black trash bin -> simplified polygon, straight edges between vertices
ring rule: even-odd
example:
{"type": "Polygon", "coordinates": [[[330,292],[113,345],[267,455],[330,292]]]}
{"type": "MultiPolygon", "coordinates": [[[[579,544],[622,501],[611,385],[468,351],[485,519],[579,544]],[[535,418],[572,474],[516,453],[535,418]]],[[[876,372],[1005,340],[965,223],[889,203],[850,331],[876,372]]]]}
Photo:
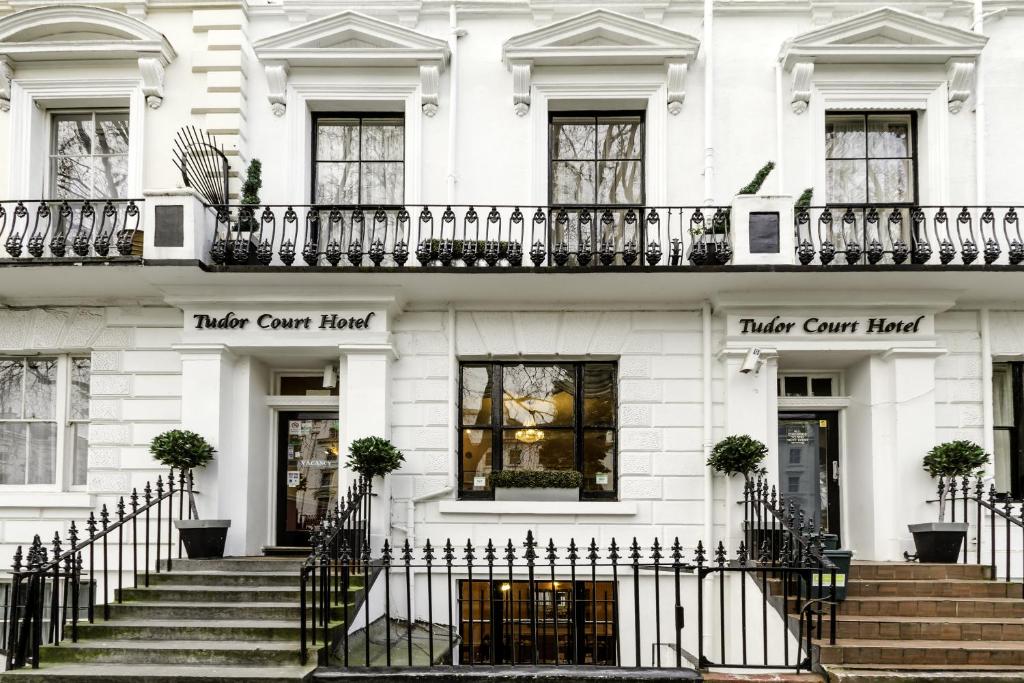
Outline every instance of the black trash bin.
{"type": "MultiPolygon", "coordinates": [[[[835,567],[835,600],[840,601],[845,600],[847,596],[847,581],[853,553],[849,550],[837,549],[826,549],[823,554],[835,567]]],[[[812,597],[817,598],[829,598],[833,575],[831,570],[822,570],[820,574],[820,586],[819,582],[819,574],[816,570],[811,576],[812,588],[812,597]]]]}

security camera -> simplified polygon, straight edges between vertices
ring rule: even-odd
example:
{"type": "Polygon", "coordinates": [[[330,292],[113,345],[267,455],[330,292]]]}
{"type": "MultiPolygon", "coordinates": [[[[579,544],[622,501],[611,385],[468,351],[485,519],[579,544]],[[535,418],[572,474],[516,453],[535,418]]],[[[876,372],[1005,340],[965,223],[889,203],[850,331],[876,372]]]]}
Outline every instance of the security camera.
{"type": "Polygon", "coordinates": [[[763,363],[761,356],[761,349],[757,347],[751,347],[747,352],[743,362],[740,368],[740,372],[744,374],[758,373],[763,363]]]}
{"type": "Polygon", "coordinates": [[[323,372],[323,377],[322,386],[325,388],[331,389],[336,387],[338,379],[337,370],[334,365],[325,365],[323,372]]]}

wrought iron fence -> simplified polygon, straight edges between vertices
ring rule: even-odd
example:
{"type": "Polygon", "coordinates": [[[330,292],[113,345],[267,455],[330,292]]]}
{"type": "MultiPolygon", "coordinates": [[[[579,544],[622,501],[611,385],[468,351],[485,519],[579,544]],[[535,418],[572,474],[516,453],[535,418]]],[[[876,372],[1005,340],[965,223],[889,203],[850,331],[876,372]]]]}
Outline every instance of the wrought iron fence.
{"type": "Polygon", "coordinates": [[[913,264],[964,265],[1021,264],[1024,260],[1024,239],[1021,234],[1019,216],[1014,207],[945,207],[937,206],[893,207],[859,205],[839,207],[805,207],[796,209],[796,254],[801,265],[913,264]]]}
{"type": "Polygon", "coordinates": [[[334,630],[340,626],[346,630],[358,604],[349,602],[352,589],[361,583],[364,595],[368,591],[372,572],[370,537],[372,484],[369,479],[360,477],[348,487],[344,495],[310,535],[311,552],[300,569],[300,657],[303,664],[307,662],[309,645],[316,647],[319,639],[323,646],[318,653],[319,663],[325,664],[330,647],[337,639],[334,630]]]}
{"type": "Polygon", "coordinates": [[[215,217],[216,229],[210,255],[214,263],[222,265],[295,265],[299,256],[306,266],[439,267],[495,268],[500,267],[628,267],[693,264],[725,265],[732,257],[728,209],[721,207],[580,207],[458,206],[344,207],[320,205],[209,206],[215,217]]]}
{"type": "Polygon", "coordinates": [[[7,256],[13,259],[32,258],[80,258],[122,256],[142,256],[141,200],[122,199],[92,200],[54,200],[32,201],[26,200],[0,202],[0,241],[7,256]]]}
{"type": "Polygon", "coordinates": [[[65,539],[57,531],[50,545],[44,545],[38,534],[25,553],[19,545],[14,557],[9,595],[4,613],[6,669],[20,668],[28,664],[37,669],[40,664],[40,647],[44,644],[57,644],[69,637],[77,643],[79,622],[83,619],[93,624],[98,610],[104,619],[109,619],[111,597],[118,603],[122,602],[123,588],[149,584],[150,571],[160,573],[162,558],[168,571],[172,569],[176,543],[178,559],[182,552],[180,537],[175,541],[173,521],[190,515],[185,499],[186,472],[171,469],[165,481],[161,475],[153,486],[147,482],[141,495],[134,489],[128,498],[120,497],[112,514],[104,503],[98,515],[91,513],[86,523],[87,535],[83,538],[73,520],[65,539]]]}
{"type": "MultiPolygon", "coordinates": [[[[977,564],[988,563],[996,576],[1010,583],[1016,570],[1018,579],[1024,577],[1024,502],[1014,501],[1009,494],[997,492],[993,483],[986,489],[980,476],[972,482],[968,476],[958,480],[954,478],[939,481],[938,488],[939,497],[946,493],[953,522],[964,522],[973,527],[976,534],[976,541],[973,560],[977,564]],[[1014,551],[1019,557],[1019,565],[1014,564],[1014,551]],[[1020,545],[1014,550],[1016,536],[1020,545]]],[[[968,535],[964,540],[961,562],[965,564],[969,563],[968,535]]],[[[1020,585],[1021,597],[1024,598],[1024,579],[1020,585]]]]}
{"type": "MultiPolygon", "coordinates": [[[[832,588],[815,598],[813,575],[818,575],[817,585],[835,585],[822,580],[830,570],[802,555],[801,564],[789,564],[797,555],[750,555],[743,544],[732,557],[721,543],[710,555],[702,544],[688,551],[679,542],[619,545],[614,539],[604,548],[592,539],[589,544],[541,545],[529,531],[523,543],[453,545],[450,540],[439,546],[427,541],[416,550],[407,541],[397,550],[386,541],[381,551],[375,609],[383,618],[371,623],[369,600],[359,622],[341,630],[330,661],[344,668],[453,665],[464,666],[531,665],[668,668],[717,667],[809,669],[813,638],[822,636],[822,606],[833,599],[832,588]],[[686,605],[696,605],[697,617],[684,636],[686,605]],[[712,650],[704,641],[713,635],[711,624],[719,624],[719,644],[712,650]],[[372,623],[382,625],[373,635],[374,651],[370,648],[372,623]]],[[[358,559],[343,542],[336,556],[321,554],[321,586],[329,589],[333,580],[347,587],[354,573],[365,575],[372,569],[367,554],[358,559]]],[[[323,615],[329,600],[321,589],[323,615]]],[[[830,639],[834,638],[834,612],[830,639]]]]}

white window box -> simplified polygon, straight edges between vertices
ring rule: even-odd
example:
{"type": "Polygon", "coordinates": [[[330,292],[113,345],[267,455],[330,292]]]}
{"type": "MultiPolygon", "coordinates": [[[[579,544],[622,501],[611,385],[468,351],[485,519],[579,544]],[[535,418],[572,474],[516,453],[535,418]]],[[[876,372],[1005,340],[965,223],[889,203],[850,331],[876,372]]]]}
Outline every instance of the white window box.
{"type": "Polygon", "coordinates": [[[527,505],[522,501],[458,500],[444,500],[439,502],[439,513],[444,514],[490,514],[513,515],[556,515],[579,516],[631,516],[636,514],[636,503],[629,501],[583,501],[561,502],[531,502],[527,505]]]}

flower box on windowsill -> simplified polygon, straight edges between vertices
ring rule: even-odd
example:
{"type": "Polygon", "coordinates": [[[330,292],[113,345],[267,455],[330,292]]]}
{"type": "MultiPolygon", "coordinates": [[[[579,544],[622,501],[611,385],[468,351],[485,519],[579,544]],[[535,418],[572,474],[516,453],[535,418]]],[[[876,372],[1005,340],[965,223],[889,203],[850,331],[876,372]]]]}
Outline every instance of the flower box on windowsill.
{"type": "Polygon", "coordinates": [[[582,484],[582,475],[576,471],[519,470],[511,469],[494,473],[491,478],[495,489],[495,501],[550,501],[565,502],[578,501],[580,488],[582,484]]]}
{"type": "Polygon", "coordinates": [[[545,502],[575,502],[580,500],[580,488],[565,488],[545,487],[541,488],[531,487],[495,487],[495,501],[522,501],[545,502]]]}

